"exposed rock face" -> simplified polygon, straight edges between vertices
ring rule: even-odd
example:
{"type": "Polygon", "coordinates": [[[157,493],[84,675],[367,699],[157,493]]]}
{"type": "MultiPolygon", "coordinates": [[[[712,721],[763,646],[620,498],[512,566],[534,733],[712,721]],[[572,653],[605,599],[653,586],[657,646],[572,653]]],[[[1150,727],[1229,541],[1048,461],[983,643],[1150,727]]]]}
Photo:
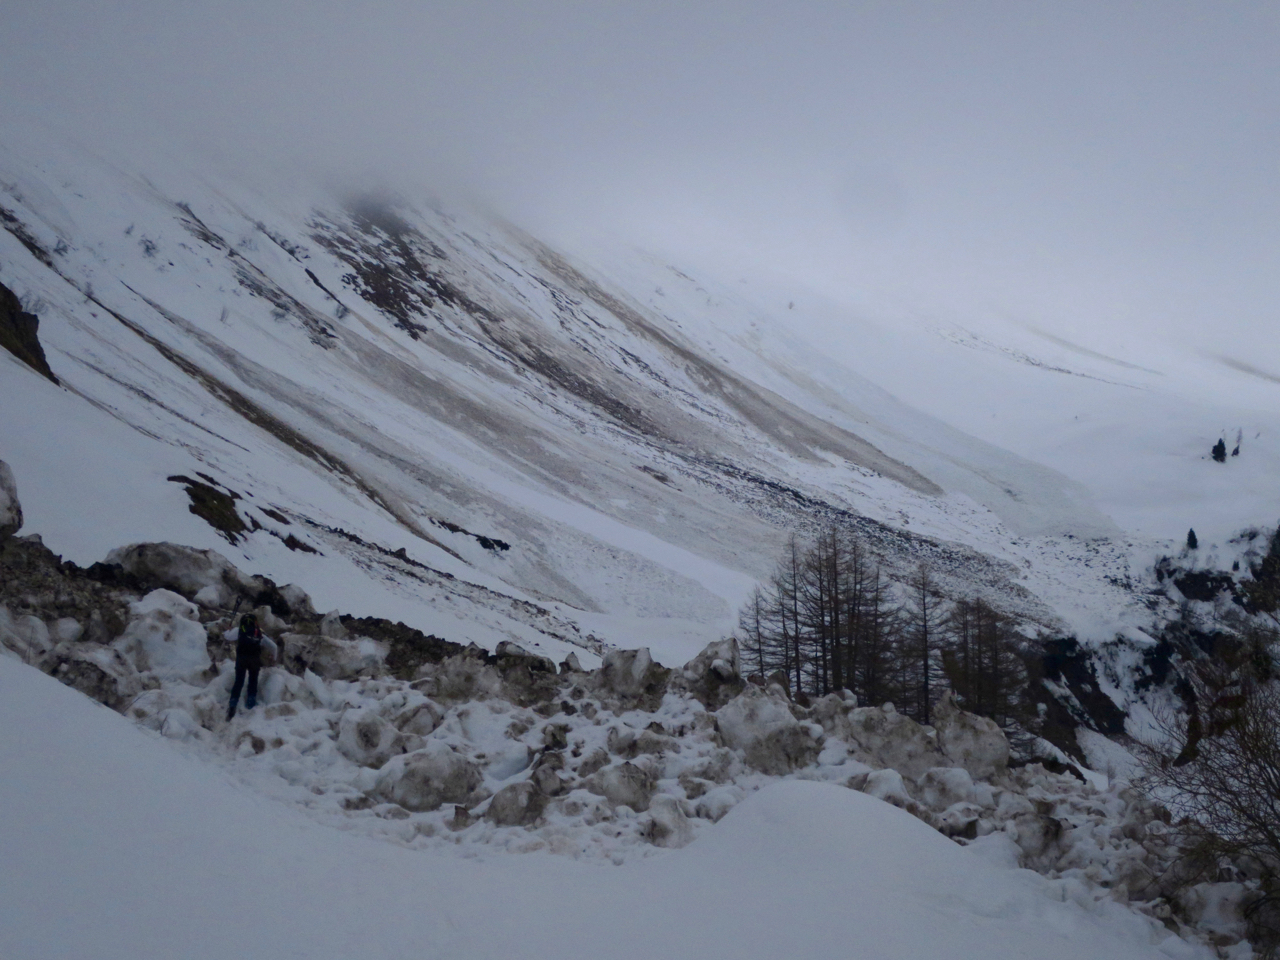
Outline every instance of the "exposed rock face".
{"type": "Polygon", "coordinates": [[[951,693],[947,691],[935,707],[934,720],[938,747],[951,762],[967,770],[976,779],[990,779],[1001,775],[1008,767],[1010,752],[1008,741],[999,727],[993,720],[962,711],[955,703],[951,693]]]}
{"type": "Polygon", "coordinates": [[[23,311],[19,298],[7,287],[0,283],[0,345],[32,369],[56,384],[60,383],[49,366],[38,337],[39,318],[34,314],[23,311]]]}
{"type": "Polygon", "coordinates": [[[23,525],[23,515],[18,497],[16,481],[10,467],[4,461],[0,461],[0,542],[17,533],[23,525]]]}
{"type": "Polygon", "coordinates": [[[475,799],[474,792],[481,786],[483,779],[480,769],[472,762],[454,751],[443,742],[434,742],[415,752],[394,757],[381,770],[376,783],[377,792],[386,799],[412,811],[428,811],[437,809],[444,803],[463,804],[475,799]]]}
{"type": "Polygon", "coordinates": [[[540,818],[546,806],[547,799],[532,781],[521,781],[502,788],[492,799],[485,815],[488,820],[500,826],[525,826],[535,822],[540,818]]]}

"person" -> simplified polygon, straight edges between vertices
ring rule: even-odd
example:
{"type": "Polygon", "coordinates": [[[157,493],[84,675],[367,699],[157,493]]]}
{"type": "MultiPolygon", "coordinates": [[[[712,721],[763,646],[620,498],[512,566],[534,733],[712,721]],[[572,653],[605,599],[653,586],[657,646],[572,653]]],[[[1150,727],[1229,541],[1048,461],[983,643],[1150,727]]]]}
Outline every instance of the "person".
{"type": "Polygon", "coordinates": [[[278,657],[278,647],[272,639],[263,634],[253,613],[246,613],[241,619],[238,630],[234,627],[224,633],[224,639],[236,641],[235,675],[227,715],[228,722],[235,716],[240,695],[247,675],[248,681],[245,704],[246,709],[251,709],[256,705],[257,689],[263,644],[268,646],[273,657],[278,657]]]}

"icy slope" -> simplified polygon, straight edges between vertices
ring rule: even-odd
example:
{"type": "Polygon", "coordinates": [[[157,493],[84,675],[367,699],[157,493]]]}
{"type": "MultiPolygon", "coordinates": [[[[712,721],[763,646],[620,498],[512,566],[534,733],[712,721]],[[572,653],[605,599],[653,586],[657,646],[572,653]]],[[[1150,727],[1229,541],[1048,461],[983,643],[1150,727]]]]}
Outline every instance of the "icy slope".
{"type": "Polygon", "coordinates": [[[851,955],[884,958],[1141,958],[1209,956],[1116,904],[1094,913],[1050,896],[1047,882],[1030,873],[988,863],[888,804],[844,788],[814,783],[779,783],[749,798],[692,846],[618,869],[540,855],[479,861],[407,850],[326,829],[273,802],[251,795],[166,743],[25,665],[0,657],[0,726],[23,733],[0,741],[0,954],[25,960],[70,956],[119,957],[397,957],[754,957],[851,955]]]}

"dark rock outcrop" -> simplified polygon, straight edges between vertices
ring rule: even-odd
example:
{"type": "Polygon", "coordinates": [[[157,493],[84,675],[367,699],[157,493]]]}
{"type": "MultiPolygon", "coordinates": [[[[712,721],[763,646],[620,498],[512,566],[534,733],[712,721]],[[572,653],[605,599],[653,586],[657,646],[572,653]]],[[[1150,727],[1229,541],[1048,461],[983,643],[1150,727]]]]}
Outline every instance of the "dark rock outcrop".
{"type": "Polygon", "coordinates": [[[38,337],[39,318],[34,314],[23,311],[19,298],[8,288],[0,283],[0,345],[32,369],[56,384],[60,383],[49,366],[38,337]]]}

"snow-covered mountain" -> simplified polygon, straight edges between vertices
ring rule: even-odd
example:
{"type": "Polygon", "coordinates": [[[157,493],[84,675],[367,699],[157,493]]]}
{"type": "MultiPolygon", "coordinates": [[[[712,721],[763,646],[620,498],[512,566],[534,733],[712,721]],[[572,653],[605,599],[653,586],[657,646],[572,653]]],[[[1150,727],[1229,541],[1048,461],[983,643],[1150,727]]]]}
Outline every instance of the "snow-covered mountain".
{"type": "MultiPolygon", "coordinates": [[[[1041,955],[1210,955],[1171,930],[1248,956],[1237,912],[1251,890],[1239,878],[1198,886],[1171,921],[1161,871],[1176,857],[1149,803],[1125,787],[1132,756],[1100,734],[1147,729],[1154,671],[1180,653],[1148,635],[1189,610],[1211,619],[1260,561],[1269,541],[1239,531],[1276,524],[1280,381],[1259,359],[1193,354],[1172,343],[1085,344],[1029,321],[923,319],[891,307],[854,306],[802,287],[603,243],[551,244],[489,212],[382,192],[339,193],[302,182],[261,184],[198,160],[109,161],[31,129],[0,145],[0,468],[11,467],[24,516],[8,516],[10,478],[0,488],[0,541],[16,526],[43,539],[4,547],[15,614],[0,604],[0,652],[43,668],[183,747],[188,759],[159,753],[116,719],[100,724],[42,679],[0,659],[6,721],[66,710],[68,729],[5,744],[3,764],[39,786],[4,795],[22,814],[0,838],[0,859],[55,887],[83,857],[66,854],[47,871],[26,838],[56,832],[62,798],[107,774],[49,782],[36,757],[117,767],[111,803],[132,808],[139,783],[173,762],[181,783],[136,818],[90,819],[82,849],[114,830],[126,845],[156,828],[187,837],[198,819],[245,831],[314,878],[340,860],[423,884],[423,866],[358,844],[335,845],[274,807],[272,823],[300,843],[267,841],[248,826],[243,786],[363,833],[426,849],[542,850],[619,862],[690,842],[689,859],[661,861],[624,882],[672,890],[663,915],[682,931],[699,926],[695,894],[725,876],[810,874],[815,888],[844,881],[851,857],[873,852],[856,881],[907,907],[882,932],[885,955],[1013,955],[1052,926],[1041,955]],[[1054,640],[1043,678],[1086,782],[1007,765],[1008,747],[994,723],[952,720],[1002,757],[992,765],[945,743],[949,733],[837,693],[803,706],[777,684],[747,682],[730,635],[752,586],[769,576],[790,536],[809,537],[832,524],[854,529],[893,575],[927,562],[945,596],[980,598],[1054,640]],[[285,653],[251,719],[222,720],[229,661],[209,653],[234,615],[232,592],[258,604],[285,653]],[[453,800],[403,794],[442,764],[467,781],[453,800]],[[914,858],[930,876],[995,892],[963,897],[905,875],[896,857],[914,858]],[[967,919],[957,941],[917,933],[940,908],[967,919]],[[981,855],[956,860],[946,840],[855,792],[887,800],[981,855]],[[241,784],[216,786],[190,757],[227,767],[241,784]]],[[[557,931],[529,935],[526,918],[545,909],[531,875],[549,869],[569,896],[595,904],[593,866],[517,866],[499,884],[512,911],[491,939],[448,931],[468,892],[500,875],[448,862],[462,895],[420,930],[442,956],[545,950],[557,931]]],[[[257,924],[285,949],[363,930],[349,914],[309,915],[324,894],[306,888],[290,902],[307,924],[257,924]]],[[[755,934],[775,887],[762,879],[706,936],[776,956],[755,934]]],[[[602,907],[572,950],[598,956],[620,918],[602,907]]],[[[241,908],[200,877],[183,874],[175,895],[241,908]]],[[[166,873],[153,866],[126,894],[162,907],[166,873]]],[[[857,924],[806,941],[809,956],[843,943],[881,909],[867,906],[857,924]]],[[[83,949],[78,927],[62,938],[2,941],[20,949],[83,949]]],[[[187,856],[232,871],[208,846],[190,842],[187,856]]],[[[161,923],[144,953],[167,949],[161,923]]]]}
{"type": "Polygon", "coordinates": [[[1235,409],[1210,404],[1173,351],[1144,365],[1011,326],[994,336],[961,329],[876,323],[803,292],[786,303],[766,284],[728,284],[646,255],[564,255],[498,218],[392,197],[337,198],[298,186],[267,191],[188,166],[128,169],[35,134],[5,142],[0,158],[0,279],[34,315],[55,384],[2,353],[0,448],[18,476],[31,528],[67,558],[88,564],[124,542],[168,540],[224,550],[244,568],[303,585],[326,607],[393,617],[440,636],[489,647],[510,638],[560,657],[570,647],[646,645],[676,663],[729,630],[751,584],[769,573],[786,538],[836,518],[859,525],[893,568],[929,558],[954,594],[977,593],[1052,630],[1104,637],[1149,617],[1131,592],[1177,533],[1194,524],[1208,544],[1280,510],[1267,479],[1276,465],[1272,412],[1248,406],[1276,386],[1245,365],[1203,361],[1195,375],[1234,383],[1235,409]],[[1224,468],[1207,457],[1219,432],[1244,430],[1244,453],[1224,468]]]}

